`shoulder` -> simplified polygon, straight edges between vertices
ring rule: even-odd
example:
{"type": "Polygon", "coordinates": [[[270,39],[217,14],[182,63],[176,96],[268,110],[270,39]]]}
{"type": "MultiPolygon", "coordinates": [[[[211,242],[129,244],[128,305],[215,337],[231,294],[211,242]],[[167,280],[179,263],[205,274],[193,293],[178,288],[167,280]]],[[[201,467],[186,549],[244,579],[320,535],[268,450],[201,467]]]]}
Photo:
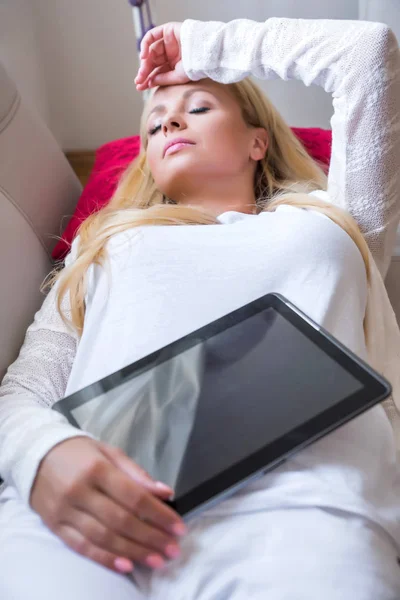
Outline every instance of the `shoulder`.
{"type": "Polygon", "coordinates": [[[78,234],[73,240],[68,254],[66,255],[64,263],[65,267],[67,267],[74,263],[77,257],[79,248],[80,241],[80,237],[78,234]]]}
{"type": "MultiPolygon", "coordinates": [[[[301,207],[287,205],[283,204],[277,208],[276,213],[281,215],[287,221],[287,231],[291,233],[298,249],[302,254],[306,254],[310,260],[324,260],[333,264],[342,263],[344,268],[348,269],[365,270],[364,260],[358,247],[346,230],[327,215],[307,206],[301,207]]],[[[323,189],[309,194],[311,198],[321,200],[327,204],[331,204],[328,194],[323,189]]]]}

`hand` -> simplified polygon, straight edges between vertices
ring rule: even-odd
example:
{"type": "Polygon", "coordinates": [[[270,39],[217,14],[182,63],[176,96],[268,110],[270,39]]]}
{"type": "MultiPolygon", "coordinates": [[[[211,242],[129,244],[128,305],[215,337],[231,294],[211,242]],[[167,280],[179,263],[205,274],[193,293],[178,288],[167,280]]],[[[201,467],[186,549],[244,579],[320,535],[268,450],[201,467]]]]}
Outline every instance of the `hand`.
{"type": "Polygon", "coordinates": [[[155,568],[162,558],[161,553],[170,558],[174,557],[173,550],[168,554],[167,546],[172,545],[176,556],[179,552],[175,537],[184,533],[186,528],[180,516],[161,500],[169,498],[173,493],[172,489],[151,479],[149,475],[120,450],[107,444],[84,437],[77,437],[65,441],[52,448],[41,462],[32,489],[30,501],[32,508],[39,514],[46,525],[72,549],[102,565],[118,572],[130,572],[134,568],[133,561],[155,568]],[[153,561],[146,562],[149,556],[153,556],[153,561]]]}
{"type": "Polygon", "coordinates": [[[155,86],[174,85],[186,83],[190,81],[183,69],[181,50],[180,32],[182,23],[175,22],[171,22],[152,29],[146,33],[141,43],[141,48],[140,57],[141,61],[137,77],[135,79],[136,86],[138,91],[142,91],[155,86]]]}

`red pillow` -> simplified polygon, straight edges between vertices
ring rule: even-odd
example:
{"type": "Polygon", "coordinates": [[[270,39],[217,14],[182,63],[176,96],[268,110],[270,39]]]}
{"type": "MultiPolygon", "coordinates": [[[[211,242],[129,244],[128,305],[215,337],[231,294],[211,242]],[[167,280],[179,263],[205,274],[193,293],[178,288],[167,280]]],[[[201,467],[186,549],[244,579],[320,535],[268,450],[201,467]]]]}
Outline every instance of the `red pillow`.
{"type": "MultiPolygon", "coordinates": [[[[71,243],[80,224],[91,214],[97,211],[108,203],[118,183],[120,177],[131,161],[140,153],[140,136],[132,136],[106,143],[97,149],[95,157],[95,163],[87,183],[78,201],[75,211],[63,233],[62,238],[53,249],[52,256],[54,260],[62,260],[69,251],[71,243]]],[[[318,128],[292,128],[293,132],[301,141],[311,156],[327,168],[330,162],[331,150],[331,131],[318,128]]]]}

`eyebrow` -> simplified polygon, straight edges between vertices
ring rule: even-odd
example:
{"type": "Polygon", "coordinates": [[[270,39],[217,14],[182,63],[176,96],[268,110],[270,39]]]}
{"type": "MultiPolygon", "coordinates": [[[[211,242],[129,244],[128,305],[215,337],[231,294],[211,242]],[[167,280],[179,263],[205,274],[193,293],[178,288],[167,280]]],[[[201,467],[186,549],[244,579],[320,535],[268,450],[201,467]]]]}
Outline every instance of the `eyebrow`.
{"type": "MultiPolygon", "coordinates": [[[[205,88],[193,88],[195,89],[190,89],[185,92],[182,96],[182,99],[186,99],[193,95],[194,93],[201,92],[206,92],[212,94],[215,98],[215,95],[209,90],[205,88]]],[[[147,121],[151,114],[152,114],[156,112],[159,113],[163,112],[165,109],[165,105],[163,104],[159,104],[152,109],[147,116],[147,121]]]]}

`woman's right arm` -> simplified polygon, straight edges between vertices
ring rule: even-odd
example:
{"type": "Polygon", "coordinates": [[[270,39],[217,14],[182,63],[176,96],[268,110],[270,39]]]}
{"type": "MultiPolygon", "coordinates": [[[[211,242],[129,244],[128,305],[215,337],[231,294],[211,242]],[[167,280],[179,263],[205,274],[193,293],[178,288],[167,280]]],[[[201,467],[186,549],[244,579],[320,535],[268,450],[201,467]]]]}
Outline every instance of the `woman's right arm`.
{"type": "MultiPolygon", "coordinates": [[[[87,433],[72,426],[64,416],[51,409],[52,405],[64,395],[75,356],[78,341],[77,335],[67,328],[57,310],[56,297],[58,287],[56,282],[28,329],[18,358],[9,368],[0,387],[0,472],[6,483],[14,486],[26,504],[30,504],[50,529],[75,551],[114,571],[131,571],[136,560],[152,568],[177,550],[176,537],[184,533],[184,525],[180,516],[162,501],[170,496],[172,491],[169,487],[155,481],[119,449],[90,438],[87,433]]],[[[62,307],[66,315],[71,316],[65,296],[62,307]]],[[[73,259],[74,244],[66,262],[67,267],[73,259]]]]}
{"type": "MultiPolygon", "coordinates": [[[[56,308],[57,283],[47,295],[40,310],[35,314],[34,320],[27,330],[25,338],[18,357],[9,367],[0,387],[0,474],[7,484],[12,484],[24,501],[28,503],[32,485],[40,463],[49,450],[57,444],[72,437],[89,435],[69,424],[64,416],[50,409],[53,404],[64,396],[65,391],[77,348],[77,336],[67,329],[56,308]]],[[[71,251],[65,262],[66,266],[70,264],[73,254],[71,251]]],[[[63,309],[67,308],[64,300],[63,309]]]]}

